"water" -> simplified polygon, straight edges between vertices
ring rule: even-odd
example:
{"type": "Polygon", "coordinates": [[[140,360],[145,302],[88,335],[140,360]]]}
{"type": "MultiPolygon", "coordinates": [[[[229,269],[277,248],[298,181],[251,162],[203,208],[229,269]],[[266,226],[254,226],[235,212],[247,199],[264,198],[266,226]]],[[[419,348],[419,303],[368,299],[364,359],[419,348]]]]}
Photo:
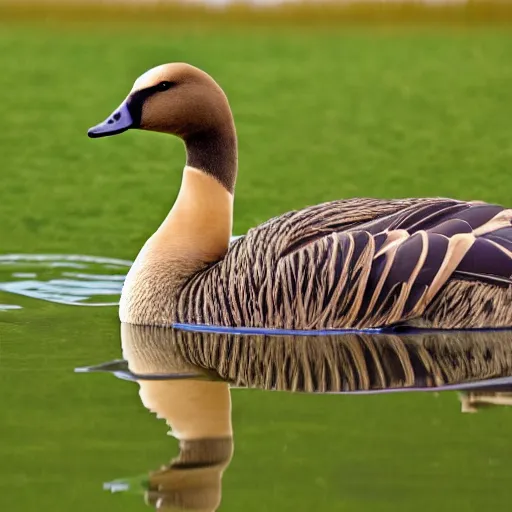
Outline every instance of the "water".
{"type": "Polygon", "coordinates": [[[405,334],[350,333],[326,336],[241,334],[188,329],[156,328],[121,325],[121,339],[124,359],[77,369],[79,373],[109,372],[122,379],[138,382],[142,403],[170,426],[172,432],[179,440],[179,453],[168,464],[147,473],[106,482],[103,488],[113,493],[124,492],[139,495],[157,510],[217,510],[222,502],[224,473],[229,470],[236,444],[231,407],[231,397],[250,388],[271,391],[318,394],[388,393],[397,391],[434,392],[459,390],[461,412],[477,412],[483,405],[512,405],[512,331],[417,332],[405,334]]]}
{"type": "Polygon", "coordinates": [[[505,510],[511,498],[512,448],[509,438],[512,409],[512,330],[446,333],[352,332],[325,335],[216,331],[210,328],[165,329],[119,326],[116,305],[129,262],[78,256],[16,256],[0,258],[1,302],[12,307],[0,311],[0,510],[24,510],[137,512],[145,510],[246,511],[417,511],[462,509],[470,511],[505,510]]]}
{"type": "MultiPolygon", "coordinates": [[[[61,304],[88,306],[114,306],[118,305],[123,283],[132,261],[96,256],[76,255],[36,254],[0,254],[0,292],[38,299],[61,304]]],[[[0,296],[0,311],[22,309],[23,305],[16,303],[3,304],[0,296]]],[[[238,239],[244,235],[236,235],[231,237],[231,243],[238,239]]]]}
{"type": "Polygon", "coordinates": [[[222,331],[188,330],[139,326],[121,324],[121,344],[126,358],[105,363],[76,369],[77,373],[109,372],[122,379],[136,381],[150,381],[194,379],[228,383],[232,389],[254,388],[270,391],[343,394],[350,393],[383,393],[411,391],[484,390],[498,391],[512,389],[512,330],[456,331],[411,331],[407,333],[378,333],[365,331],[326,335],[312,334],[259,335],[222,331]]]}
{"type": "MultiPolygon", "coordinates": [[[[123,260],[91,256],[75,255],[34,255],[14,254],[12,255],[0,255],[0,291],[62,304],[89,306],[110,306],[117,305],[123,283],[131,262],[123,260]]],[[[0,309],[19,309],[23,307],[18,304],[0,304],[0,309]]]]}

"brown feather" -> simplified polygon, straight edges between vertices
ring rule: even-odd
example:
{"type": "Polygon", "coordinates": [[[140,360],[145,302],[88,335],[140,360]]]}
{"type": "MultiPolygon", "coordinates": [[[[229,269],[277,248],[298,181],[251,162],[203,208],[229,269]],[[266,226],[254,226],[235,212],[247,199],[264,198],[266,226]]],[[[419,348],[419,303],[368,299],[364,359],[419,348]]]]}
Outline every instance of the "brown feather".
{"type": "Polygon", "coordinates": [[[179,293],[174,322],[216,325],[300,329],[364,328],[404,324],[443,328],[512,326],[512,254],[508,248],[512,241],[512,231],[503,227],[512,220],[510,210],[483,203],[472,203],[438,198],[391,200],[363,199],[330,202],[285,214],[250,230],[244,237],[236,241],[222,260],[193,276],[179,293]],[[491,238],[498,229],[501,234],[491,238]]]}

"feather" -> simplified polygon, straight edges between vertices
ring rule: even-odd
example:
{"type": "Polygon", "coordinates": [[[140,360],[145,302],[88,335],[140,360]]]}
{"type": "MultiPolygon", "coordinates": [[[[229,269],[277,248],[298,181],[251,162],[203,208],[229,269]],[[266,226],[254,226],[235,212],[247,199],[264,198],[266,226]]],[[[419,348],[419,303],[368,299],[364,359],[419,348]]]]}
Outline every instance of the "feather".
{"type": "Polygon", "coordinates": [[[253,229],[232,245],[224,259],[210,266],[186,283],[179,295],[174,321],[217,325],[297,329],[370,328],[399,324],[444,327],[512,327],[512,211],[496,205],[439,198],[384,200],[361,198],[324,203],[276,217],[253,229]]]}

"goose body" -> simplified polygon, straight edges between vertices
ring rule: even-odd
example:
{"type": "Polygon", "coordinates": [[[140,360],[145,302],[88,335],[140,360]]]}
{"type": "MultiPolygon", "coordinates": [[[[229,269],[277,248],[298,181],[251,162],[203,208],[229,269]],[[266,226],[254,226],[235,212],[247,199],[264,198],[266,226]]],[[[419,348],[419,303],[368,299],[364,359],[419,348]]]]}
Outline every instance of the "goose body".
{"type": "Polygon", "coordinates": [[[511,212],[494,205],[469,203],[446,199],[421,199],[382,201],[361,198],[331,202],[284,215],[251,230],[233,245],[221,261],[194,275],[181,290],[174,317],[177,322],[237,326],[246,326],[294,329],[365,328],[404,324],[418,327],[439,328],[500,327],[512,325],[512,239],[511,212]]]}
{"type": "Polygon", "coordinates": [[[167,64],[150,70],[139,78],[127,98],[108,120],[89,130],[90,137],[112,135],[133,128],[164,132],[181,137],[188,152],[181,187],[171,212],[138,254],[124,284],[120,306],[121,322],[143,325],[167,325],[177,323],[207,324],[220,326],[301,329],[372,328],[395,325],[450,329],[512,326],[512,209],[492,204],[443,198],[378,199],[360,198],[333,201],[290,212],[265,222],[231,244],[234,192],[237,173],[237,139],[230,107],[222,90],[209,75],[187,64],[167,64]]]}

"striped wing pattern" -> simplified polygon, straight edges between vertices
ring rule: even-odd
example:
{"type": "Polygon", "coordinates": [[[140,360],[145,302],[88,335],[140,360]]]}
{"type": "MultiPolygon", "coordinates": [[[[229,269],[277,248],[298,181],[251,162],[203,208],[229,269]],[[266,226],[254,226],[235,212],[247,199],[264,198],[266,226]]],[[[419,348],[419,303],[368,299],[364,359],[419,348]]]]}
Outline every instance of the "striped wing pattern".
{"type": "Polygon", "coordinates": [[[489,322],[497,318],[505,325],[512,325],[512,211],[496,205],[435,198],[395,200],[356,199],[326,203],[278,217],[252,230],[234,244],[224,259],[193,278],[184,288],[178,304],[177,321],[206,324],[296,329],[365,328],[404,323],[430,315],[432,325],[441,312],[448,313],[463,290],[471,300],[471,290],[490,303],[485,307],[493,309],[495,299],[501,309],[498,316],[488,315],[489,322]],[[451,300],[442,302],[445,291],[451,300]]]}

